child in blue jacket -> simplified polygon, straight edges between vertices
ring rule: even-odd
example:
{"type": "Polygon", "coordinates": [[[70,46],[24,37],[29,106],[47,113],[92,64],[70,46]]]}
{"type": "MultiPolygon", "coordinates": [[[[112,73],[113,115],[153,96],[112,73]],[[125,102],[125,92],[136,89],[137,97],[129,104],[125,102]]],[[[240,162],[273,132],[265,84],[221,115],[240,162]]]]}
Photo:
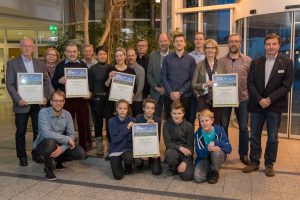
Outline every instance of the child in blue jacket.
{"type": "Polygon", "coordinates": [[[219,178],[219,170],[221,165],[226,159],[228,154],[230,154],[232,150],[231,145],[223,127],[218,126],[213,124],[214,120],[214,113],[207,109],[205,109],[198,114],[201,127],[197,130],[194,136],[195,138],[196,153],[196,157],[194,175],[194,181],[201,183],[205,181],[211,184],[217,183],[219,178]]]}

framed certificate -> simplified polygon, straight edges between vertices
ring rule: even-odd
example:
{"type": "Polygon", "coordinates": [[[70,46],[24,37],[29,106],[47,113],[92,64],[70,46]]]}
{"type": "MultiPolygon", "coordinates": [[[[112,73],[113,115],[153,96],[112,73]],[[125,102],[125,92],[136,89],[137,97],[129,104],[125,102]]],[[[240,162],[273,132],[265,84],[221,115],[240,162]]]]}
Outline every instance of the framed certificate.
{"type": "Polygon", "coordinates": [[[116,72],[112,80],[110,91],[109,100],[113,101],[117,101],[121,99],[124,99],[127,100],[131,105],[132,101],[133,93],[135,81],[135,75],[124,73],[116,72]]]}
{"type": "Polygon", "coordinates": [[[238,92],[238,76],[235,72],[235,74],[215,74],[212,76],[213,86],[213,107],[238,107],[239,105],[238,92]]]}
{"type": "Polygon", "coordinates": [[[43,74],[41,73],[17,73],[18,92],[21,97],[29,104],[42,104],[43,102],[44,93],[43,88],[43,74]]]}
{"type": "Polygon", "coordinates": [[[159,145],[159,144],[158,123],[151,124],[149,123],[137,123],[139,124],[134,124],[132,128],[133,152],[133,158],[149,157],[160,156],[159,145]]]}
{"type": "Polygon", "coordinates": [[[66,98],[68,98],[87,97],[89,97],[88,76],[88,73],[87,68],[65,68],[66,86],[65,84],[66,98]]]}

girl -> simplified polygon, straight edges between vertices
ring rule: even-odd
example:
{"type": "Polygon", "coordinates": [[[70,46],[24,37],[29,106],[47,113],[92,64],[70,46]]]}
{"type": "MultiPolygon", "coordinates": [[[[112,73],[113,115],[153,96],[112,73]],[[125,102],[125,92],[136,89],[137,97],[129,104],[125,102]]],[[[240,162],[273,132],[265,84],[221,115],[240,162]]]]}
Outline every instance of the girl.
{"type": "Polygon", "coordinates": [[[135,120],[130,115],[131,113],[129,103],[125,100],[121,99],[116,103],[116,107],[117,115],[112,118],[108,120],[108,127],[110,134],[111,140],[109,146],[109,158],[111,165],[113,175],[116,180],[120,180],[126,174],[130,174],[132,171],[132,163],[133,159],[132,150],[132,136],[131,129],[135,120]],[[123,168],[123,163],[124,161],[125,171],[123,168]]]}
{"type": "Polygon", "coordinates": [[[213,184],[217,183],[219,178],[219,170],[222,163],[226,160],[227,154],[230,154],[232,150],[231,145],[227,136],[224,130],[224,128],[217,125],[213,125],[214,119],[214,113],[207,109],[202,110],[204,111],[199,112],[198,116],[201,125],[195,134],[196,158],[195,164],[194,179],[197,182],[201,183],[207,180],[208,183],[213,184]]]}

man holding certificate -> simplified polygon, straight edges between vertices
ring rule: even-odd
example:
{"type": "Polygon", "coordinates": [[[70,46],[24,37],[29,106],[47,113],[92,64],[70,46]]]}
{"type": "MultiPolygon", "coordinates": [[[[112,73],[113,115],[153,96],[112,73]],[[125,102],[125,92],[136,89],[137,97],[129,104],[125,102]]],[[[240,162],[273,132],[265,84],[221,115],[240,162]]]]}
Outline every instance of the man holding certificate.
{"type": "Polygon", "coordinates": [[[56,68],[54,75],[52,79],[52,83],[55,90],[60,90],[66,92],[66,96],[67,96],[64,108],[71,113],[73,120],[74,120],[76,116],[78,126],[79,138],[79,145],[86,151],[87,137],[90,131],[89,122],[89,105],[88,98],[90,97],[90,93],[88,83],[88,69],[85,63],[78,60],[78,48],[75,43],[69,42],[65,48],[65,53],[66,59],[59,63],[56,68]]]}
{"type": "MultiPolygon", "coordinates": [[[[6,82],[7,89],[13,101],[13,110],[15,113],[16,135],[16,146],[17,156],[20,162],[20,166],[27,166],[28,164],[27,160],[25,136],[27,129],[28,118],[31,117],[33,132],[33,140],[35,140],[38,134],[38,115],[40,108],[40,104],[45,105],[50,95],[50,82],[47,74],[46,67],[41,61],[32,57],[35,46],[34,41],[29,38],[23,38],[20,42],[20,48],[22,55],[12,60],[8,61],[7,65],[6,82]],[[17,80],[19,76],[20,81],[17,80]]],[[[32,151],[32,160],[33,160],[39,163],[43,162],[40,156],[34,151],[32,151]]]]}

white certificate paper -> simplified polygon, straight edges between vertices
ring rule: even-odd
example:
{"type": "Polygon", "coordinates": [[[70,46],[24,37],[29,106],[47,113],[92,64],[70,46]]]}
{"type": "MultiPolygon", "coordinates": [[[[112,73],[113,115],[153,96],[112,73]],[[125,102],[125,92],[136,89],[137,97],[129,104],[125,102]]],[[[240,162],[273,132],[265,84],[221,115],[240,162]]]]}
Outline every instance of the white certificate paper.
{"type": "Polygon", "coordinates": [[[65,84],[66,97],[68,98],[87,97],[89,96],[88,77],[88,73],[87,68],[65,68],[66,85],[65,84]]]}
{"type": "Polygon", "coordinates": [[[135,75],[124,73],[116,72],[112,80],[110,91],[109,100],[113,101],[117,101],[121,99],[124,99],[127,100],[131,105],[132,101],[133,93],[135,81],[135,75]]]}
{"type": "Polygon", "coordinates": [[[214,74],[212,78],[214,84],[213,85],[213,107],[237,107],[239,106],[238,93],[238,76],[235,72],[235,74],[214,74]]]}
{"type": "Polygon", "coordinates": [[[134,124],[132,128],[133,152],[133,157],[135,158],[148,157],[155,157],[160,156],[159,145],[158,128],[158,124],[156,123],[152,124],[148,123],[137,123],[139,124],[134,124]]]}
{"type": "Polygon", "coordinates": [[[22,99],[24,100],[29,104],[42,104],[44,95],[43,92],[43,74],[41,73],[17,73],[18,92],[22,99]]]}

